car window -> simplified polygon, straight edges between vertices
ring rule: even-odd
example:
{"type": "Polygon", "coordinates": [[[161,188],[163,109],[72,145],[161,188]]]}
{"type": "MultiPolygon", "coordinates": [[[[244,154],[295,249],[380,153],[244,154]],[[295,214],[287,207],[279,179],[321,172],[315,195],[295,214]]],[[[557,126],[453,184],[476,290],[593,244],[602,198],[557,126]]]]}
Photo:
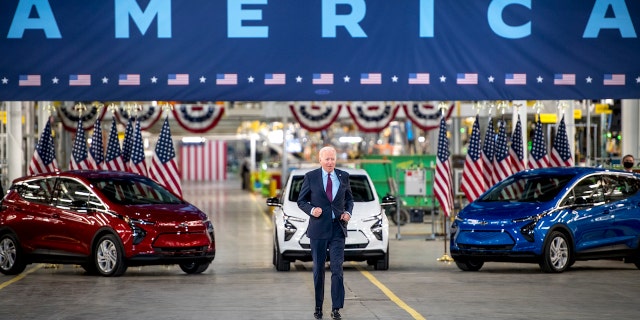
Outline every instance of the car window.
{"type": "Polygon", "coordinates": [[[605,198],[607,202],[613,202],[622,200],[627,198],[637,193],[640,188],[640,181],[633,177],[629,177],[613,175],[605,175],[603,178],[605,189],[605,198]]]}
{"type": "Polygon", "coordinates": [[[30,202],[44,204],[50,204],[51,195],[54,187],[54,179],[38,179],[22,182],[18,187],[17,185],[15,189],[23,199],[30,202]]]}
{"type": "MultiPolygon", "coordinates": [[[[602,180],[600,176],[596,175],[597,176],[590,176],[582,180],[575,185],[572,191],[572,196],[575,197],[573,203],[580,205],[593,204],[600,204],[604,202],[604,189],[602,180]]],[[[565,203],[570,204],[573,199],[569,199],[570,197],[565,200],[565,203]]]]}
{"type": "Polygon", "coordinates": [[[80,182],[72,179],[64,178],[59,178],[54,190],[54,201],[56,206],[67,209],[83,211],[90,208],[95,209],[104,209],[104,205],[100,201],[98,197],[80,182]]]}
{"type": "Polygon", "coordinates": [[[478,200],[481,201],[507,201],[530,202],[546,202],[553,199],[563,190],[565,186],[573,177],[573,175],[528,174],[513,176],[505,180],[494,187],[486,194],[478,200]]]}
{"type": "Polygon", "coordinates": [[[109,201],[127,205],[162,204],[181,204],[185,202],[180,199],[161,186],[156,183],[152,180],[145,177],[140,177],[135,179],[113,178],[95,178],[90,181],[109,201]]]}
{"type": "MultiPolygon", "coordinates": [[[[369,181],[365,175],[350,175],[350,184],[354,200],[354,202],[366,202],[373,201],[374,199],[373,191],[369,183],[369,181]]],[[[303,182],[304,176],[293,176],[292,178],[291,189],[289,195],[289,201],[297,202],[301,187],[303,182]]]]}

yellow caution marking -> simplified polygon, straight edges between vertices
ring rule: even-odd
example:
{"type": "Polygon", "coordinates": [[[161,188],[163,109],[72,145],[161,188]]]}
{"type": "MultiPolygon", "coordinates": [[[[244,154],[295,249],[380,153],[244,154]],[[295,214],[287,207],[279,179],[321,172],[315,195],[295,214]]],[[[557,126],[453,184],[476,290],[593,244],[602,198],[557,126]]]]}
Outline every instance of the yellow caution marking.
{"type": "Polygon", "coordinates": [[[20,274],[16,276],[10,280],[0,283],[0,290],[1,290],[10,285],[24,278],[29,274],[43,267],[43,264],[39,264],[27,271],[20,274]]]}

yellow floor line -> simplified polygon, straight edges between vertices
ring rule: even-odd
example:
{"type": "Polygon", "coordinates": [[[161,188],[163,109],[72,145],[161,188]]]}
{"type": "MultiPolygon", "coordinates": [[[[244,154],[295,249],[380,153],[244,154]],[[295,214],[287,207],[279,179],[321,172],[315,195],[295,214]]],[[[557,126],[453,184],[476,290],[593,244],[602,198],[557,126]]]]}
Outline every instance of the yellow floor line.
{"type": "Polygon", "coordinates": [[[250,194],[256,207],[261,214],[261,215],[265,220],[267,224],[268,225],[272,227],[273,227],[272,222],[271,216],[264,212],[263,213],[263,209],[261,206],[258,202],[259,201],[265,201],[267,200],[262,200],[262,197],[258,198],[254,193],[252,193],[250,194]]]}
{"type": "Polygon", "coordinates": [[[34,272],[44,266],[42,265],[44,264],[39,264],[37,265],[31,269],[16,276],[10,280],[6,281],[7,282],[0,283],[0,290],[1,290],[10,285],[22,279],[32,272],[34,272]]]}
{"type": "Polygon", "coordinates": [[[389,289],[372,275],[371,273],[360,266],[354,263],[352,263],[367,279],[377,287],[393,302],[397,304],[400,308],[404,310],[414,318],[412,319],[421,320],[426,320],[426,318],[419,313],[408,305],[398,297],[389,289]]]}

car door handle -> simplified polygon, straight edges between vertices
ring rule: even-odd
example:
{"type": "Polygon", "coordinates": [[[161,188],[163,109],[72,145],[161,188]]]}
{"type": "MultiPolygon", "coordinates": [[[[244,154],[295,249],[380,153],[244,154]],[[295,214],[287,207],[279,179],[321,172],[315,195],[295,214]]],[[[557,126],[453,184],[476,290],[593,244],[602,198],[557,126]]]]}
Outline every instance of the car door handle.
{"type": "Polygon", "coordinates": [[[52,217],[58,219],[60,217],[59,214],[53,214],[52,217]]]}
{"type": "Polygon", "coordinates": [[[610,213],[610,210],[609,209],[605,209],[603,212],[603,215],[606,215],[610,213]]]}

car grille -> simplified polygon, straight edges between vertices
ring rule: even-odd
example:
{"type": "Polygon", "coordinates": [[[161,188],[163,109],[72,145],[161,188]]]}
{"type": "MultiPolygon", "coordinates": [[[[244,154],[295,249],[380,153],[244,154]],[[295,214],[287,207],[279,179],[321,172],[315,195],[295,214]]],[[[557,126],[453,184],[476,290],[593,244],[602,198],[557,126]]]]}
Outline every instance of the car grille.
{"type": "MultiPolygon", "coordinates": [[[[345,245],[345,250],[350,249],[362,249],[367,247],[368,245],[368,243],[363,243],[361,244],[355,244],[345,245]]],[[[310,251],[310,244],[304,244],[302,243],[300,244],[303,249],[309,249],[310,251]]]]}
{"type": "Polygon", "coordinates": [[[458,244],[459,249],[470,250],[475,250],[494,251],[507,251],[512,249],[514,245],[474,245],[458,244]]]}

